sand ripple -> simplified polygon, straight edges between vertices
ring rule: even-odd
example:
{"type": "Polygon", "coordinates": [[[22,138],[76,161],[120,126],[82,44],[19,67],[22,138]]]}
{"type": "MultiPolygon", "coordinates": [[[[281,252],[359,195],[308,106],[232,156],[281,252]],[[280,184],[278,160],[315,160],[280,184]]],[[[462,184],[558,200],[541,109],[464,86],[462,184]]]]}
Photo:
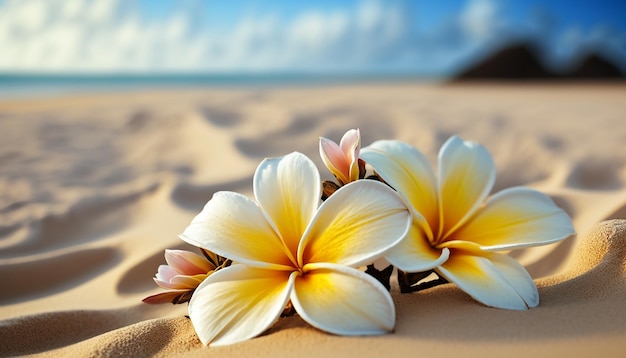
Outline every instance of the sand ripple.
{"type": "Polygon", "coordinates": [[[152,279],[166,248],[189,248],[176,237],[217,190],[231,190],[251,195],[253,171],[261,158],[299,151],[308,155],[323,169],[317,153],[318,136],[338,139],[347,128],[360,127],[364,146],[378,139],[398,138],[419,147],[434,164],[440,145],[452,134],[483,143],[493,154],[499,172],[495,190],[522,184],[544,191],[572,217],[578,234],[556,245],[517,251],[511,254],[525,264],[540,288],[541,306],[523,313],[482,307],[451,284],[405,296],[393,291],[398,313],[396,333],[379,337],[338,337],[318,332],[296,316],[281,320],[263,336],[238,345],[210,349],[217,356],[304,356],[461,355],[508,355],[513,351],[531,355],[578,355],[608,353],[623,346],[626,334],[626,159],[624,155],[626,109],[623,86],[570,87],[444,86],[398,85],[260,90],[189,91],[144,93],[6,103],[0,103],[0,311],[0,356],[39,353],[54,356],[166,356],[205,353],[185,315],[185,306],[151,306],[140,303],[141,298],[159,291],[152,279]]]}

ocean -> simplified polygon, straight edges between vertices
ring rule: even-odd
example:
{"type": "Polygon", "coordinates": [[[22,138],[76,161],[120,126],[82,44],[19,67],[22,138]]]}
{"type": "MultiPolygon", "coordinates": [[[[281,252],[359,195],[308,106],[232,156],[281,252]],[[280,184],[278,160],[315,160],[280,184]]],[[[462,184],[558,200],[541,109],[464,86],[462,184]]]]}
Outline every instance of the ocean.
{"type": "Polygon", "coordinates": [[[414,74],[333,74],[295,73],[263,73],[177,74],[113,74],[109,75],[25,74],[0,73],[0,99],[40,97],[68,94],[91,92],[113,92],[123,90],[134,90],[187,88],[251,87],[304,86],[311,85],[342,84],[354,84],[372,82],[424,81],[433,79],[414,74]]]}

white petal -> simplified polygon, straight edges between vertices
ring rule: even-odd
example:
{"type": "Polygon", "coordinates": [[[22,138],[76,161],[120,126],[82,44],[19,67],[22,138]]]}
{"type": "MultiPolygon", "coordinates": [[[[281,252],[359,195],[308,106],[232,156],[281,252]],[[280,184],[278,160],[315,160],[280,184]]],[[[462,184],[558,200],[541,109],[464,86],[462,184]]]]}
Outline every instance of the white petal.
{"type": "Polygon", "coordinates": [[[486,250],[505,250],[532,246],[543,245],[561,240],[573,234],[574,230],[571,220],[563,210],[556,206],[548,196],[535,190],[524,188],[512,188],[499,192],[488,200],[486,206],[478,211],[475,216],[448,239],[454,239],[474,242],[486,250]]]}
{"type": "Polygon", "coordinates": [[[398,141],[385,140],[375,142],[361,151],[361,158],[371,165],[382,178],[402,195],[406,197],[411,206],[425,218],[429,225],[423,229],[430,235],[430,229],[438,227],[439,217],[436,181],[433,171],[425,156],[415,148],[405,143],[398,141]]]}
{"type": "Polygon", "coordinates": [[[421,272],[429,270],[441,265],[446,261],[449,255],[449,251],[447,248],[439,249],[433,248],[430,244],[428,239],[425,235],[420,227],[413,225],[405,238],[387,252],[385,256],[388,261],[399,269],[406,272],[421,272]]]}
{"type": "MultiPolygon", "coordinates": [[[[465,253],[461,250],[455,250],[453,249],[448,260],[435,270],[449,281],[454,283],[460,288],[476,300],[488,306],[499,308],[518,310],[524,310],[528,308],[524,298],[529,296],[525,293],[523,298],[507,279],[516,276],[512,275],[513,269],[507,269],[504,274],[499,268],[503,266],[503,261],[499,262],[497,266],[487,258],[473,255],[465,253]]],[[[519,277],[514,277],[514,284],[519,283],[519,277]]],[[[526,288],[520,288],[525,292],[526,288]]]]}
{"type": "Polygon", "coordinates": [[[321,181],[318,170],[310,159],[301,153],[294,152],[284,157],[264,160],[257,168],[254,178],[254,192],[257,201],[272,221],[292,255],[295,257],[298,245],[307,226],[312,218],[320,202],[321,190],[321,181]]]}
{"type": "Polygon", "coordinates": [[[313,326],[327,332],[343,335],[363,335],[382,334],[392,331],[395,324],[395,308],[389,292],[375,279],[369,275],[355,269],[339,265],[327,264],[312,264],[315,268],[296,278],[291,299],[295,309],[302,318],[313,326]]]}
{"type": "Polygon", "coordinates": [[[327,262],[353,266],[357,266],[369,263],[383,254],[405,236],[411,224],[411,214],[400,196],[386,185],[377,181],[367,180],[360,180],[351,183],[339,189],[322,204],[306,233],[298,252],[298,260],[301,264],[315,262],[327,262]]]}
{"type": "Polygon", "coordinates": [[[180,237],[183,240],[193,245],[207,249],[219,255],[241,263],[245,263],[257,267],[275,267],[284,266],[286,270],[293,266],[287,255],[284,245],[267,221],[260,208],[252,201],[241,194],[230,192],[217,192],[205,206],[201,213],[196,216],[180,237]]]}
{"type": "Polygon", "coordinates": [[[279,318],[287,303],[292,290],[295,274],[290,277],[290,272],[258,269],[243,265],[234,265],[218,271],[211,275],[196,289],[189,303],[189,315],[196,331],[202,343],[206,345],[210,344],[216,346],[237,343],[257,336],[265,331],[279,318]]]}
{"type": "Polygon", "coordinates": [[[492,253],[485,257],[487,257],[505,279],[524,301],[529,308],[536,307],[539,303],[539,296],[537,288],[532,279],[524,267],[513,258],[504,254],[492,253]]]}
{"type": "Polygon", "coordinates": [[[481,206],[491,190],[495,179],[495,165],[489,152],[481,145],[475,143],[464,141],[457,137],[451,137],[442,147],[439,154],[439,188],[440,218],[442,222],[439,236],[444,237],[450,234],[464,223],[481,206]]]}

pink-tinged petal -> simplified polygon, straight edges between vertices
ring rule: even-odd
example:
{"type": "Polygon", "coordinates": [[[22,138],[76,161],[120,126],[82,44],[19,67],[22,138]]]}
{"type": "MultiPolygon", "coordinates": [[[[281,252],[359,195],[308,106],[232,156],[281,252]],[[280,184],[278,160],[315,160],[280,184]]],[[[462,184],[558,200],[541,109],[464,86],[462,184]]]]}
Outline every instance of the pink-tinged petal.
{"type": "Polygon", "coordinates": [[[429,237],[432,237],[431,228],[438,228],[439,216],[436,180],[432,169],[425,156],[415,148],[405,143],[398,141],[385,140],[375,142],[371,145],[361,150],[361,158],[371,165],[382,178],[402,195],[406,197],[411,206],[425,218],[426,222],[420,224],[429,237]]]}
{"type": "Polygon", "coordinates": [[[180,237],[184,241],[196,246],[204,248],[231,260],[257,267],[265,267],[279,269],[290,269],[292,263],[288,257],[282,241],[267,221],[265,216],[256,203],[240,194],[231,192],[217,192],[200,213],[196,216],[180,237]]]}
{"type": "Polygon", "coordinates": [[[443,238],[449,235],[471,217],[474,212],[481,206],[491,190],[495,180],[495,165],[490,154],[482,145],[471,142],[465,141],[457,137],[451,137],[442,147],[439,154],[439,169],[440,217],[441,223],[439,236],[443,238]]]}
{"type": "Polygon", "coordinates": [[[399,269],[406,272],[421,272],[430,270],[443,264],[449,258],[449,251],[447,248],[439,249],[433,248],[430,244],[428,239],[420,227],[413,225],[405,238],[387,252],[385,256],[388,261],[399,269]]]}
{"type": "Polygon", "coordinates": [[[202,275],[188,276],[180,275],[176,276],[171,279],[170,283],[176,287],[174,288],[181,289],[193,289],[197,287],[207,276],[206,274],[202,275]]]}
{"type": "Polygon", "coordinates": [[[349,182],[359,180],[359,170],[358,161],[360,149],[361,142],[359,129],[351,129],[345,133],[340,142],[339,146],[345,157],[345,161],[349,164],[349,170],[348,174],[349,178],[349,182]]]}
{"type": "Polygon", "coordinates": [[[326,264],[313,264],[305,266],[305,274],[296,278],[293,292],[291,299],[295,309],[302,318],[313,326],[327,332],[343,335],[364,335],[383,334],[393,330],[395,323],[395,308],[389,292],[375,279],[369,275],[355,269],[340,265],[326,264]],[[308,266],[311,270],[307,271],[308,266]]]}
{"type": "Polygon", "coordinates": [[[450,256],[446,262],[436,269],[437,273],[444,277],[449,281],[454,283],[461,289],[476,300],[488,306],[499,308],[518,310],[524,310],[528,308],[525,300],[509,282],[507,278],[512,275],[508,271],[506,278],[499,268],[502,264],[494,265],[488,258],[473,255],[460,250],[451,250],[450,256]]]}
{"type": "Polygon", "coordinates": [[[360,146],[360,133],[359,129],[349,129],[343,136],[340,142],[339,146],[341,150],[344,154],[346,158],[354,159],[356,153],[358,158],[358,153],[360,146]]]}
{"type": "Polygon", "coordinates": [[[179,273],[169,266],[165,265],[160,265],[158,271],[153,279],[156,284],[164,288],[172,289],[176,290],[181,288],[172,283],[172,279],[179,273]]]}
{"type": "Polygon", "coordinates": [[[216,268],[207,259],[200,255],[186,250],[177,250],[165,249],[165,258],[168,265],[172,267],[181,274],[190,275],[200,274],[204,273],[204,274],[216,268]]]}
{"type": "Polygon", "coordinates": [[[211,275],[196,289],[189,303],[189,315],[196,332],[203,344],[215,346],[232,344],[252,338],[262,333],[272,325],[280,316],[286,306],[293,287],[293,283],[296,273],[253,268],[246,265],[234,265],[218,271],[211,275]]]}
{"type": "Polygon", "coordinates": [[[168,281],[173,277],[178,274],[179,274],[179,272],[175,270],[175,269],[168,265],[159,265],[156,275],[156,278],[163,281],[168,281]]]}
{"type": "Polygon", "coordinates": [[[351,266],[357,266],[369,263],[383,254],[405,236],[411,224],[411,216],[408,208],[400,196],[386,185],[377,181],[367,180],[360,180],[349,184],[339,189],[322,204],[307,230],[298,252],[298,260],[301,264],[315,262],[325,262],[341,264],[351,266]]]}
{"type": "Polygon", "coordinates": [[[565,212],[554,204],[548,196],[535,190],[517,187],[504,190],[496,194],[489,199],[485,207],[480,209],[473,218],[449,238],[477,243],[483,250],[506,250],[541,245],[559,241],[575,233],[571,220],[565,212]]]}
{"type": "Polygon", "coordinates": [[[323,137],[320,137],[319,150],[321,158],[325,165],[330,171],[334,175],[343,183],[348,183],[350,180],[350,174],[351,164],[345,154],[337,144],[333,141],[323,137]]]}
{"type": "Polygon", "coordinates": [[[312,161],[303,154],[295,152],[283,157],[264,160],[257,168],[254,178],[254,191],[256,199],[275,226],[290,253],[294,259],[301,238],[308,224],[313,217],[320,201],[321,189],[321,180],[317,169],[312,161]]]}
{"type": "Polygon", "coordinates": [[[173,303],[174,299],[182,294],[186,292],[186,290],[179,291],[169,291],[152,295],[147,297],[142,300],[144,303],[153,304],[173,303]]]}
{"type": "Polygon", "coordinates": [[[171,283],[168,279],[168,281],[163,281],[156,278],[153,278],[154,282],[160,287],[161,287],[165,289],[181,289],[181,288],[176,286],[176,285],[171,283]]]}

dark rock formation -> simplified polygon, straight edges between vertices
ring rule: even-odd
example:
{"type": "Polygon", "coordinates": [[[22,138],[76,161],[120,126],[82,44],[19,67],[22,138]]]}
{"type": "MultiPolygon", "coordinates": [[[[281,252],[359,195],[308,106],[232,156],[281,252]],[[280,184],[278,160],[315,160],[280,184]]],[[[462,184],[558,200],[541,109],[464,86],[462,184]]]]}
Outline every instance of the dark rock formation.
{"type": "Polygon", "coordinates": [[[452,78],[453,82],[484,80],[520,81],[545,80],[595,80],[624,79],[625,74],[612,62],[598,53],[591,52],[580,60],[574,67],[565,72],[554,72],[547,68],[540,59],[539,52],[532,44],[523,42],[509,45],[498,50],[466,68],[452,78]]]}

